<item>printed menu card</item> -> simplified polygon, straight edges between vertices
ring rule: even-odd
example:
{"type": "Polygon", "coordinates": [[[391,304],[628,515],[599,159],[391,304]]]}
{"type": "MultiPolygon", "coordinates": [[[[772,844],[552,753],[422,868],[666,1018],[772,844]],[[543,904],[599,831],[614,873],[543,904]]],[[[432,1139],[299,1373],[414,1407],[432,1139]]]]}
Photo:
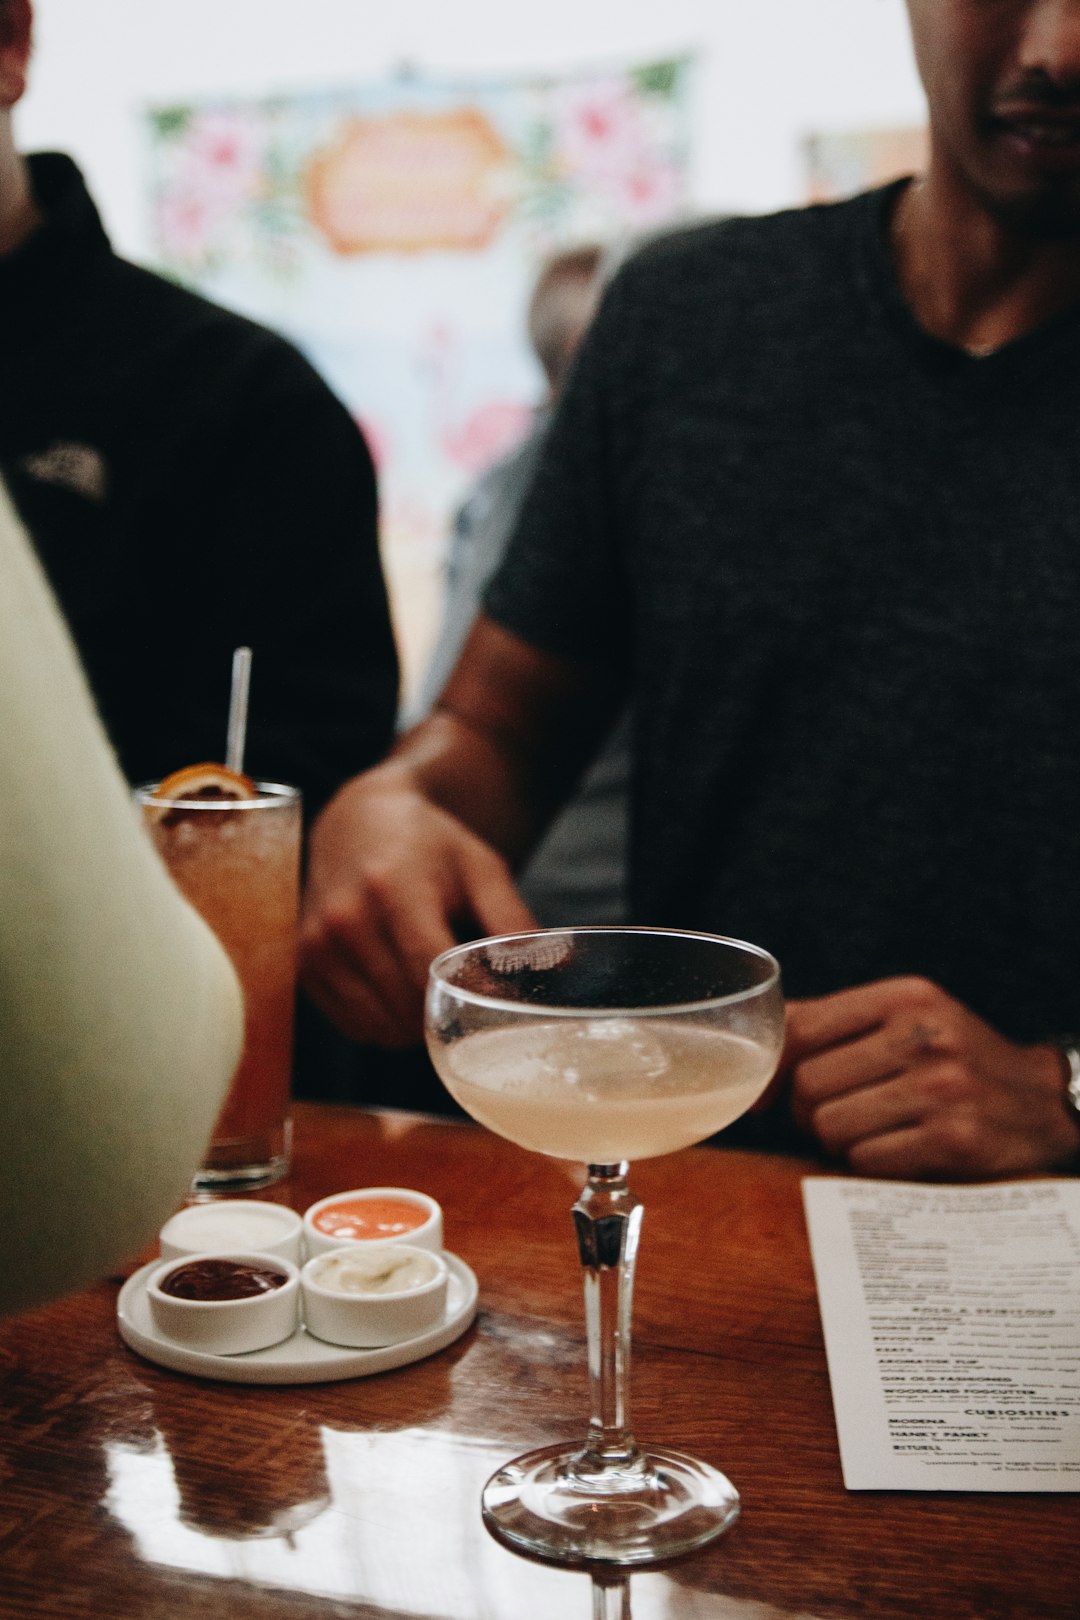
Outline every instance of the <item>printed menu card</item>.
{"type": "Polygon", "coordinates": [[[824,1177],[804,1179],[803,1192],[822,1319],[845,1485],[850,1489],[1080,1492],[1080,1182],[1052,1179],[969,1186],[943,1186],[824,1177]]]}

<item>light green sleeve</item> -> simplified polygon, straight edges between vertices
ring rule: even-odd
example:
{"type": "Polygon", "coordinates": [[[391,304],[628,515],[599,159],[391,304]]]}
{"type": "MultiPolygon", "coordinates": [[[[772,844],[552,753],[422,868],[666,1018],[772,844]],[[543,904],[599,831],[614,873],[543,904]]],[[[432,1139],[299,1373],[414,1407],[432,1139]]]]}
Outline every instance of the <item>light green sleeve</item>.
{"type": "Polygon", "coordinates": [[[21,1309],[88,1282],[143,1246],[185,1195],[242,1046],[242,1002],[234,973],[216,939],[176,891],[148,841],[95,711],[76,654],[36,559],[0,485],[0,1314],[21,1309]]]}

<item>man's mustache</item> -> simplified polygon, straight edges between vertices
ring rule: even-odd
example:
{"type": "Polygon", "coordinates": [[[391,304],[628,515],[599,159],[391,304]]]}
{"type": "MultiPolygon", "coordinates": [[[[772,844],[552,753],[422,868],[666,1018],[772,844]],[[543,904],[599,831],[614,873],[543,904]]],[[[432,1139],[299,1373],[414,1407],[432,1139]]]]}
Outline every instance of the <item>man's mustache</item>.
{"type": "Polygon", "coordinates": [[[1063,83],[1059,83],[1040,72],[1034,72],[998,91],[992,99],[991,109],[992,115],[1003,118],[1040,111],[1054,113],[1080,113],[1080,74],[1063,83]]]}

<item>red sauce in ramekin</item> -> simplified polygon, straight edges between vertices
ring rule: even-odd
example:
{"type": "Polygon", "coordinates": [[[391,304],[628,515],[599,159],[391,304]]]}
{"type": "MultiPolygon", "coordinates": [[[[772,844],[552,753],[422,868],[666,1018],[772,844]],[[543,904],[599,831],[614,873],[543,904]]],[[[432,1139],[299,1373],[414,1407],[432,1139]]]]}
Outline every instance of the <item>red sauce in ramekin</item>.
{"type": "Polygon", "coordinates": [[[321,1232],[331,1237],[364,1240],[384,1241],[416,1230],[428,1221],[428,1212],[421,1206],[410,1201],[385,1198],[340,1200],[324,1208],[312,1218],[312,1224],[321,1232]]]}

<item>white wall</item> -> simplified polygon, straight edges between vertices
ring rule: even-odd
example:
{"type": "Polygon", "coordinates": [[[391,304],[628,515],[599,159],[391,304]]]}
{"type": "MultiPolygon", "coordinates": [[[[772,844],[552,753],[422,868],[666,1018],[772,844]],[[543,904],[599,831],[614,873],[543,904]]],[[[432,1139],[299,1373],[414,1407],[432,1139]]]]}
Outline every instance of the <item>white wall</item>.
{"type": "Polygon", "coordinates": [[[466,74],[565,68],[697,49],[703,58],[696,99],[697,149],[693,200],[703,208],[761,211],[802,199],[798,140],[808,130],[911,123],[924,115],[911,58],[901,0],[523,0],[36,0],[37,42],[30,91],[19,110],[17,132],[23,147],[67,149],[82,164],[118,250],[138,259],[150,256],[143,207],[139,113],[143,106],[214,93],[253,93],[371,81],[407,63],[420,71],[466,74]]]}

